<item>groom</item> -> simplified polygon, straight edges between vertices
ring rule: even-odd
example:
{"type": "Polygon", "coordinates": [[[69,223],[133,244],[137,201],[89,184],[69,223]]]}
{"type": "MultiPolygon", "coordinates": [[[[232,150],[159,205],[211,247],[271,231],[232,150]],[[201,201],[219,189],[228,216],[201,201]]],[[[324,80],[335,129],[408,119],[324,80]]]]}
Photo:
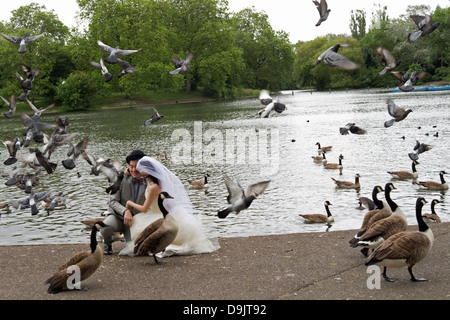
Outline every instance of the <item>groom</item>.
{"type": "Polygon", "coordinates": [[[117,232],[123,233],[126,241],[130,241],[131,237],[130,228],[133,222],[133,216],[138,213],[133,207],[131,210],[125,207],[127,201],[130,200],[141,205],[145,202],[145,180],[137,170],[137,162],[146,155],[140,150],[134,150],[125,158],[128,165],[128,170],[129,174],[125,174],[119,190],[113,195],[110,198],[108,209],[108,215],[103,222],[109,226],[109,227],[102,228],[100,231],[104,240],[104,254],[108,255],[112,255],[112,238],[114,233],[117,232]]]}

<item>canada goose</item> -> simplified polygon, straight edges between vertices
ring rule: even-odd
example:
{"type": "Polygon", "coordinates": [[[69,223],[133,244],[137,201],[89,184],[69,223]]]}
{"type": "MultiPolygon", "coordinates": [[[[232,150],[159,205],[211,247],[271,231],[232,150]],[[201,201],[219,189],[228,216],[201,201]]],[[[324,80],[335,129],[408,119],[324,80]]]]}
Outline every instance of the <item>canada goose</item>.
{"type": "Polygon", "coordinates": [[[246,210],[257,197],[264,192],[271,180],[262,181],[250,185],[244,190],[236,179],[232,180],[228,175],[224,175],[224,181],[228,191],[227,201],[229,205],[228,207],[218,212],[218,217],[222,219],[226,218],[232,211],[238,214],[243,210],[246,210]]]}
{"type": "Polygon", "coordinates": [[[335,182],[337,188],[350,189],[358,189],[360,188],[360,184],[359,180],[360,176],[358,173],[355,176],[355,182],[338,180],[332,177],[331,179],[335,182]]]}
{"type": "Polygon", "coordinates": [[[318,141],[316,144],[318,147],[318,152],[319,154],[324,152],[328,152],[331,151],[332,147],[333,146],[329,146],[321,147],[321,145],[318,141]]]}
{"type": "Polygon", "coordinates": [[[416,165],[420,163],[416,161],[412,161],[412,172],[406,171],[388,171],[389,174],[392,175],[393,178],[404,180],[405,179],[417,179],[418,177],[418,173],[416,169],[416,165]]]}
{"type": "MultiPolygon", "coordinates": [[[[376,186],[373,188],[372,195],[373,201],[377,208],[369,211],[365,215],[362,224],[360,228],[355,235],[349,242],[351,246],[357,243],[362,235],[364,234],[373,223],[379,220],[387,217],[391,215],[392,213],[390,206],[386,203],[378,199],[377,195],[384,190],[381,186],[376,186]]],[[[364,247],[361,251],[365,257],[367,255],[368,249],[364,247]]],[[[388,188],[385,192],[389,198],[389,194],[392,189],[389,185],[388,188]]]]}
{"type": "Polygon", "coordinates": [[[198,189],[204,189],[209,188],[209,185],[208,180],[207,180],[210,175],[209,174],[205,174],[204,176],[204,180],[195,180],[197,181],[188,180],[189,184],[190,184],[191,188],[198,189]]]}
{"type": "Polygon", "coordinates": [[[155,155],[157,159],[164,160],[168,159],[168,157],[167,152],[163,152],[165,153],[158,153],[155,155]]]}
{"type": "Polygon", "coordinates": [[[327,214],[328,215],[320,214],[298,214],[306,220],[306,222],[313,223],[327,223],[334,222],[334,218],[331,213],[329,207],[332,204],[328,201],[325,201],[324,204],[327,214]]]}
{"type": "Polygon", "coordinates": [[[324,166],[325,169],[337,169],[342,170],[343,166],[342,163],[342,159],[344,158],[342,154],[341,153],[338,159],[340,161],[337,163],[325,163],[324,166]]]}
{"type": "Polygon", "coordinates": [[[419,181],[418,183],[419,185],[424,187],[429,190],[446,190],[448,189],[448,185],[444,179],[444,174],[446,174],[446,172],[441,170],[439,174],[440,176],[441,183],[432,181],[419,181]]]}
{"type": "Polygon", "coordinates": [[[418,224],[419,231],[405,231],[393,235],[382,244],[366,259],[365,264],[367,266],[375,264],[382,266],[384,266],[383,276],[387,281],[392,282],[397,280],[394,278],[389,278],[386,274],[387,267],[399,268],[407,266],[412,282],[427,281],[425,278],[415,278],[412,271],[412,267],[426,257],[431,248],[434,241],[434,236],[432,231],[423,220],[421,214],[423,205],[427,202],[421,197],[416,200],[416,217],[418,224]]]}
{"type": "MultiPolygon", "coordinates": [[[[85,224],[87,228],[88,229],[92,229],[96,223],[101,222],[103,222],[105,218],[101,218],[94,218],[86,220],[82,220],[81,223],[85,224]]],[[[124,238],[124,235],[119,232],[114,232],[112,236],[112,240],[113,242],[118,241],[122,241],[126,238],[124,238]]]]}
{"type": "Polygon", "coordinates": [[[160,264],[162,263],[156,259],[156,254],[165,250],[165,248],[171,244],[177,236],[179,227],[177,222],[173,216],[166,210],[163,204],[164,200],[174,198],[164,191],[158,195],[158,206],[164,217],[155,221],[145,228],[136,239],[135,242],[134,253],[138,255],[145,255],[152,252],[155,263],[160,264]]]}
{"type": "Polygon", "coordinates": [[[351,247],[356,247],[361,246],[367,248],[375,249],[388,238],[394,234],[399,232],[406,231],[407,227],[407,222],[406,217],[400,207],[390,198],[388,190],[393,190],[390,188],[396,188],[390,183],[388,183],[385,188],[386,200],[391,208],[392,214],[387,217],[374,222],[367,229],[359,238],[357,242],[351,244],[351,247]]]}
{"type": "Polygon", "coordinates": [[[324,164],[328,162],[327,161],[325,154],[327,152],[323,152],[322,155],[323,156],[312,156],[313,160],[313,162],[318,163],[324,164]]]}
{"type": "Polygon", "coordinates": [[[440,203],[440,201],[436,199],[433,199],[431,203],[431,213],[427,213],[422,215],[423,218],[426,223],[441,223],[440,217],[437,215],[434,208],[437,203],[440,203]]]}
{"type": "Polygon", "coordinates": [[[367,197],[359,197],[358,201],[359,207],[358,205],[357,209],[364,210],[364,208],[370,211],[378,208],[374,201],[367,197]]]}
{"type": "Polygon", "coordinates": [[[90,250],[76,254],[60,267],[54,275],[45,281],[45,284],[49,284],[48,293],[56,294],[63,290],[68,288],[67,283],[72,274],[68,268],[74,266],[78,267],[80,276],[80,282],[90,277],[99,267],[102,261],[103,255],[103,251],[98,244],[96,239],[97,233],[100,229],[108,226],[102,222],[97,222],[92,229],[90,239],[90,250]]]}

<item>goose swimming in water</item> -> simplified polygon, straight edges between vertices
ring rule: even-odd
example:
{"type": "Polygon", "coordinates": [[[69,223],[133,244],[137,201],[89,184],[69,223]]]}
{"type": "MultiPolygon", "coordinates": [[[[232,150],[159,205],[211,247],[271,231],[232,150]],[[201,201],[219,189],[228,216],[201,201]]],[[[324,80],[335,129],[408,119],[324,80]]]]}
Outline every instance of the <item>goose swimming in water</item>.
{"type": "Polygon", "coordinates": [[[199,180],[191,181],[193,180],[188,180],[188,184],[189,183],[191,188],[196,189],[202,189],[209,188],[208,177],[210,176],[209,174],[205,174],[204,176],[204,180],[199,180]]]}
{"type": "Polygon", "coordinates": [[[327,215],[321,214],[299,214],[299,216],[303,217],[305,220],[305,222],[312,223],[327,223],[334,222],[334,218],[331,213],[329,207],[331,204],[328,200],[324,202],[324,204],[327,215]]]}
{"type": "Polygon", "coordinates": [[[440,171],[439,175],[440,177],[440,184],[439,182],[431,181],[420,181],[416,183],[429,190],[446,190],[448,189],[448,185],[444,178],[445,171],[440,171]]]}
{"type": "Polygon", "coordinates": [[[354,182],[348,181],[338,180],[332,177],[331,179],[335,182],[337,188],[348,189],[358,189],[361,187],[359,181],[360,175],[357,173],[355,176],[355,180],[354,182]]]}
{"type": "Polygon", "coordinates": [[[406,171],[390,171],[386,172],[389,173],[394,178],[403,180],[408,179],[417,179],[418,177],[418,173],[416,169],[416,165],[420,163],[416,161],[412,161],[412,172],[406,171]]]}
{"type": "Polygon", "coordinates": [[[423,278],[416,278],[412,271],[413,266],[425,258],[429,252],[434,242],[434,236],[432,231],[423,220],[421,213],[422,208],[426,201],[422,196],[416,200],[416,218],[419,230],[417,231],[404,231],[393,235],[385,241],[377,248],[373,252],[365,261],[365,265],[368,266],[375,264],[380,266],[384,266],[383,276],[386,281],[393,282],[397,280],[387,276],[386,271],[388,267],[396,268],[407,267],[412,282],[428,281],[423,278]]]}

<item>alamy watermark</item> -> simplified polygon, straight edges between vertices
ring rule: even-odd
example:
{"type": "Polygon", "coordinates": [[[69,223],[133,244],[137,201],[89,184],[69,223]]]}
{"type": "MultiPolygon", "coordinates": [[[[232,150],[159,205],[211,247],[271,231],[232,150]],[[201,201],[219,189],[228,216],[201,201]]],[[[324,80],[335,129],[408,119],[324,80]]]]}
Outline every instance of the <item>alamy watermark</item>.
{"type": "Polygon", "coordinates": [[[370,289],[381,289],[381,270],[379,266],[375,265],[371,265],[367,267],[367,273],[371,274],[368,278],[366,282],[367,288],[370,289]]]}
{"type": "Polygon", "coordinates": [[[212,165],[259,165],[261,169],[261,174],[274,174],[278,172],[280,161],[280,151],[279,147],[280,137],[279,129],[275,127],[271,128],[230,128],[222,129],[212,128],[204,129],[202,121],[194,121],[193,130],[183,128],[175,129],[171,135],[172,151],[171,161],[178,164],[193,165],[207,164],[212,165]]]}

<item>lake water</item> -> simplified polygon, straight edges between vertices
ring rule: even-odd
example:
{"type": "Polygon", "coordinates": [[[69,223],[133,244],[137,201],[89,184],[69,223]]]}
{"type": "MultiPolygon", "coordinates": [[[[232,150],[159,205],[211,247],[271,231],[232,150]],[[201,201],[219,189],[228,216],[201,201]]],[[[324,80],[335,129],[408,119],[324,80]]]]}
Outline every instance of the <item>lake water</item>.
{"type": "MultiPolygon", "coordinates": [[[[411,162],[408,156],[417,140],[433,145],[433,149],[420,155],[418,167],[419,180],[439,181],[439,170],[450,172],[448,165],[450,145],[449,91],[427,92],[393,93],[376,90],[329,92],[289,91],[279,93],[278,100],[287,105],[287,111],[262,119],[257,116],[262,106],[257,98],[164,106],[155,107],[165,118],[145,128],[142,123],[153,114],[153,106],[147,106],[65,114],[71,121],[66,131],[78,133],[73,142],[89,137],[88,152],[99,157],[123,160],[131,150],[139,148],[150,154],[167,152],[168,160],[160,160],[183,181],[194,205],[202,217],[205,230],[209,237],[230,237],[342,230],[359,228],[365,212],[357,209],[359,196],[371,197],[373,186],[393,182],[397,189],[392,192],[392,197],[402,208],[411,224],[416,224],[414,207],[417,196],[424,196],[430,204],[432,199],[441,200],[435,209],[444,223],[450,221],[449,213],[448,192],[422,190],[410,181],[392,180],[387,170],[411,170],[411,162]],[[243,186],[263,180],[272,180],[265,192],[254,201],[250,208],[237,215],[232,213],[225,219],[218,219],[217,212],[225,207],[227,192],[223,179],[224,174],[238,178],[243,186]],[[328,162],[337,162],[340,153],[344,156],[342,172],[325,169],[311,160],[317,153],[316,142],[334,147],[327,155],[328,162]],[[405,120],[386,129],[382,124],[390,119],[386,105],[387,98],[392,98],[398,106],[414,110],[405,120]],[[326,213],[323,204],[327,199],[331,204],[330,209],[336,220],[331,226],[305,223],[299,213],[326,213]],[[361,190],[337,190],[331,178],[353,181],[356,173],[360,174],[361,190]],[[339,128],[351,121],[368,131],[365,135],[340,135],[339,128]],[[200,180],[206,172],[210,175],[208,191],[189,189],[187,179],[200,180]]],[[[109,185],[104,175],[90,176],[90,165],[79,157],[76,169],[67,170],[62,166],[68,147],[62,145],[50,158],[59,165],[53,174],[39,173],[41,183],[34,188],[35,192],[44,190],[63,191],[68,198],[66,206],[47,215],[43,208],[38,215],[32,216],[30,209],[17,210],[13,208],[0,209],[0,245],[56,243],[86,243],[88,232],[80,220],[98,217],[105,210],[108,197],[104,189],[109,185]]],[[[18,116],[12,119],[0,118],[1,138],[22,136],[25,129],[18,116]]],[[[26,196],[23,190],[0,183],[0,204],[26,196]]],[[[12,169],[2,163],[7,157],[6,147],[0,154],[0,170],[7,171],[12,169]]],[[[42,114],[41,122],[54,123],[55,114],[42,114]]],[[[428,203],[424,210],[431,211],[428,203]]]]}

